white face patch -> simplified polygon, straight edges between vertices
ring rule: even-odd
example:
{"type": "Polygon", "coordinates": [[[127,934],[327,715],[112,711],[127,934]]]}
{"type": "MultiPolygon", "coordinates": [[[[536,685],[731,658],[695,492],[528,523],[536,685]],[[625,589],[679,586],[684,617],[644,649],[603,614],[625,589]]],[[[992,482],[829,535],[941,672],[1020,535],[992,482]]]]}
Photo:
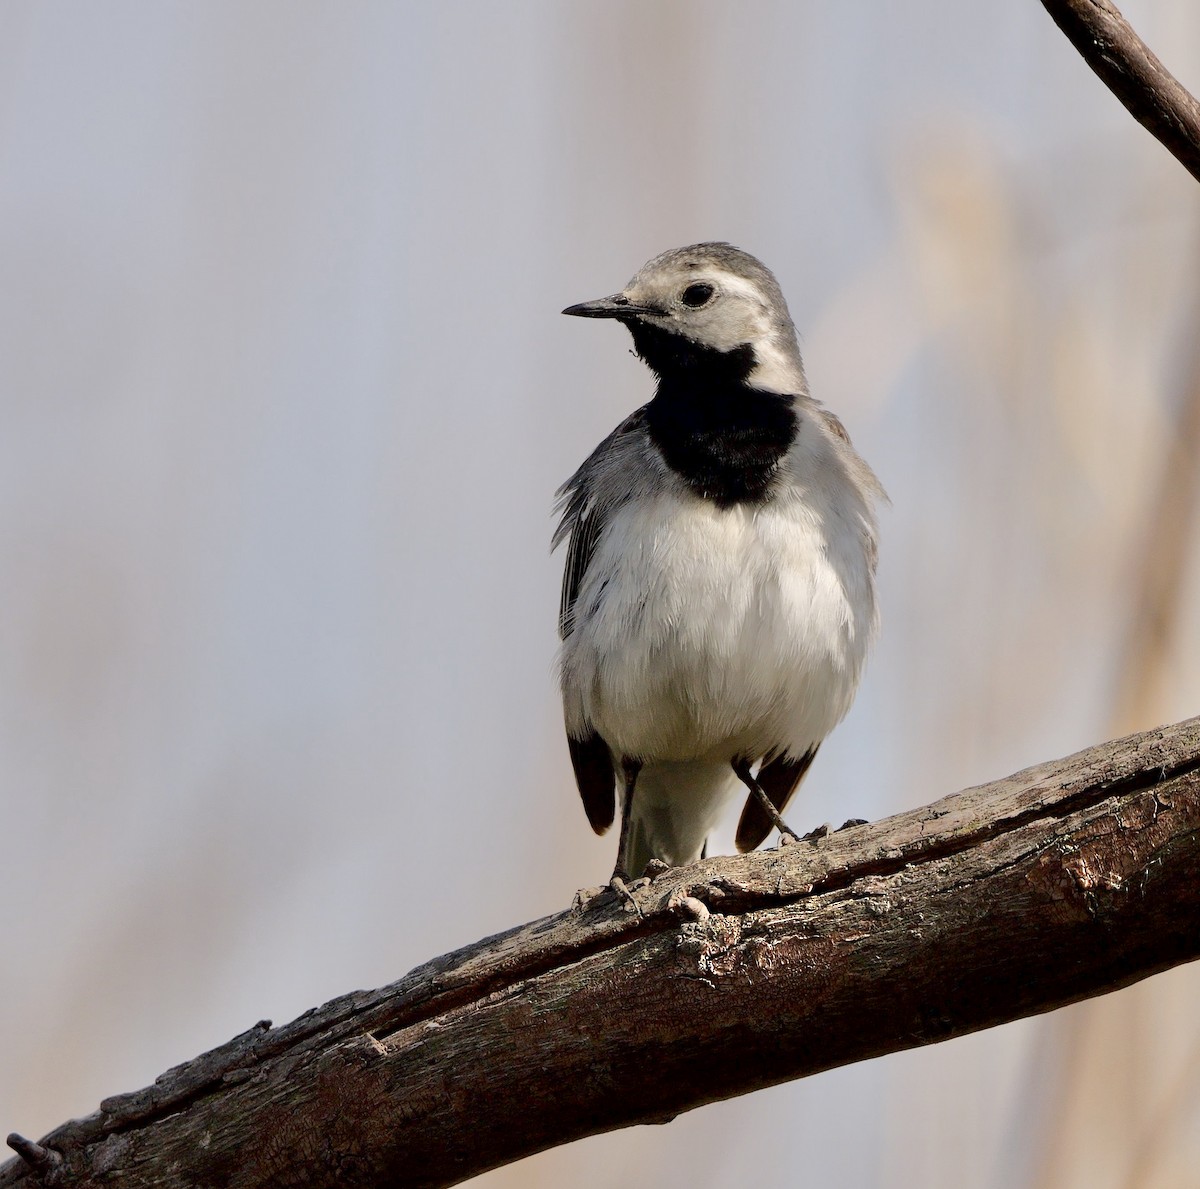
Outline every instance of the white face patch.
{"type": "Polygon", "coordinates": [[[748,279],[721,270],[716,273],[718,287],[730,307],[730,316],[725,320],[733,340],[723,350],[747,341],[753,344],[757,365],[748,378],[749,385],[768,391],[797,392],[802,391],[803,381],[794,362],[780,346],[769,303],[758,288],[748,279]]]}
{"type": "Polygon", "coordinates": [[[786,310],[774,310],[770,297],[752,280],[711,263],[695,269],[679,266],[638,274],[624,292],[631,302],[655,306],[671,312],[646,320],[719,351],[729,351],[747,343],[752,344],[758,363],[748,380],[751,385],[764,390],[791,393],[803,391],[803,378],[794,349],[790,351],[779,339],[788,327],[786,310]],[[702,307],[690,308],[681,301],[681,295],[690,285],[711,284],[717,295],[702,307]]]}
{"type": "Polygon", "coordinates": [[[748,386],[766,391],[796,395],[803,393],[805,387],[803,377],[793,360],[779,348],[773,335],[755,342],[756,365],[747,379],[748,386]]]}
{"type": "Polygon", "coordinates": [[[752,282],[722,270],[714,270],[703,278],[716,286],[717,295],[710,305],[696,312],[695,323],[708,333],[710,344],[725,351],[746,342],[756,345],[771,333],[770,309],[762,294],[752,282]]]}

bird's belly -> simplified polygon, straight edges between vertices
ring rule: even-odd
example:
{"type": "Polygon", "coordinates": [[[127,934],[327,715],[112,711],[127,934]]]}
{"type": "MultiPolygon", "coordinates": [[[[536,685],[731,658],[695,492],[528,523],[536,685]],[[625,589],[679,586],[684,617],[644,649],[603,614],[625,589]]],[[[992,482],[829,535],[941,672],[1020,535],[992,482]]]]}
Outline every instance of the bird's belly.
{"type": "Polygon", "coordinates": [[[870,592],[865,559],[838,547],[808,509],[773,506],[720,508],[699,499],[664,508],[663,502],[627,513],[612,524],[599,545],[577,604],[576,629],[563,648],[563,679],[569,719],[574,692],[578,711],[618,753],[649,759],[674,760],[752,758],[784,749],[798,755],[822,739],[844,715],[853,696],[870,636],[874,608],[855,606],[855,583],[870,592]]]}

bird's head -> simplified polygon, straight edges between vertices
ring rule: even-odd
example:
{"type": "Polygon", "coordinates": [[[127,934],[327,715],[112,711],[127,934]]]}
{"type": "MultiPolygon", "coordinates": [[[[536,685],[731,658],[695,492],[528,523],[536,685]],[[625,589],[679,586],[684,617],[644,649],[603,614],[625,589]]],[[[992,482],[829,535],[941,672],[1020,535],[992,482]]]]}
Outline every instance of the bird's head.
{"type": "Polygon", "coordinates": [[[623,290],[611,296],[570,306],[562,313],[575,316],[618,319],[630,328],[638,355],[661,377],[694,369],[730,371],[749,385],[780,392],[797,392],[803,389],[803,373],[795,331],[782,293],[772,273],[754,257],[726,243],[703,243],[662,253],[643,266],[623,290]]]}

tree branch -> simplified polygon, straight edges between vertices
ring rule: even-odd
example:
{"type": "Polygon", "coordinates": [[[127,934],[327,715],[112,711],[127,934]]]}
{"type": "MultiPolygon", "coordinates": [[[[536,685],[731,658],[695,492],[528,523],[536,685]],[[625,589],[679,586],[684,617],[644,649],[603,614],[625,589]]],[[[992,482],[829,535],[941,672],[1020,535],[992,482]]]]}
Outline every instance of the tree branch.
{"type": "Polygon", "coordinates": [[[1167,70],[1109,0],[1042,0],[1043,6],[1093,70],[1135,118],[1172,153],[1199,182],[1200,178],[1200,104],[1167,70]]]}
{"type": "Polygon", "coordinates": [[[117,1183],[125,1187],[446,1185],[547,1147],[633,1123],[665,1121],[680,1111],[828,1068],[953,1037],[1117,988],[1200,955],[1200,718],[1088,750],[882,821],[766,853],[713,859],[663,873],[637,892],[643,917],[612,903],[560,913],[434,960],[388,988],[347,995],[274,1030],[265,1021],[220,1048],[167,1072],[148,1089],[107,1099],[96,1115],[61,1126],[38,1143],[12,1137],[23,1158],[0,1168],[0,1186],[117,1183]]]}

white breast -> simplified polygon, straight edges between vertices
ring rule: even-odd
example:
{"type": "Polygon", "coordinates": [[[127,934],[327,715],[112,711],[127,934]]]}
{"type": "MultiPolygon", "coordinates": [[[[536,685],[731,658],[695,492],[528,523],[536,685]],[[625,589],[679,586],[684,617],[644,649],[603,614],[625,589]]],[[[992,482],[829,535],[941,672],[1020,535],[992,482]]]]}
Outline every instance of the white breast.
{"type": "Polygon", "coordinates": [[[759,758],[772,751],[799,755],[822,739],[849,709],[874,628],[875,610],[869,549],[869,506],[823,441],[811,439],[790,455],[778,495],[767,503],[721,508],[676,486],[618,508],[601,537],[576,602],[575,629],[562,648],[562,678],[568,730],[580,733],[590,722],[616,753],[651,760],[759,758]]]}

